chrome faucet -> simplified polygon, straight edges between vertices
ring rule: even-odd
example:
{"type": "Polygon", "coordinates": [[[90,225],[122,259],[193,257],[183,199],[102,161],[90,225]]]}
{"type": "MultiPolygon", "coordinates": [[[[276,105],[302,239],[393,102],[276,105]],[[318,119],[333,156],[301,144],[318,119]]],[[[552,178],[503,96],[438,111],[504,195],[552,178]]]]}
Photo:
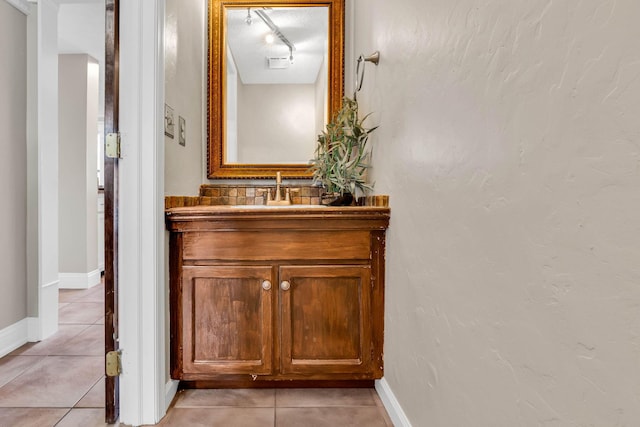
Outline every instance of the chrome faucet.
{"type": "Polygon", "coordinates": [[[282,180],[281,177],[281,172],[278,171],[276,174],[276,186],[275,195],[273,200],[269,197],[266,203],[268,205],[291,205],[290,192],[289,188],[286,189],[286,194],[284,198],[282,198],[281,187],[282,180]]]}

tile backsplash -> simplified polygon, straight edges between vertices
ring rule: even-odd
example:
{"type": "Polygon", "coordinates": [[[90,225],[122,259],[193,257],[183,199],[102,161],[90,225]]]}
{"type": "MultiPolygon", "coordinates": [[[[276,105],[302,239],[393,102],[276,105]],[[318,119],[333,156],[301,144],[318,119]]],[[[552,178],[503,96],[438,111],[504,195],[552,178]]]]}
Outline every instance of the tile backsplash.
{"type": "MultiPolygon", "coordinates": [[[[167,196],[165,199],[165,208],[186,206],[209,205],[265,205],[267,200],[267,192],[271,193],[272,198],[275,198],[276,185],[248,185],[244,184],[240,185],[228,184],[204,184],[200,186],[199,196],[167,196]]],[[[285,194],[286,188],[290,188],[290,197],[293,204],[312,204],[316,205],[320,204],[320,196],[323,188],[312,186],[281,186],[282,198],[285,194]]]]}
{"type": "MultiPolygon", "coordinates": [[[[205,205],[266,205],[268,191],[274,199],[276,185],[264,185],[204,184],[200,186],[199,196],[165,196],[165,208],[205,205]]],[[[289,187],[292,204],[313,205],[321,204],[322,187],[304,186],[281,186],[282,198],[289,187]]],[[[368,196],[364,204],[370,206],[388,206],[388,196],[368,196]]]]}
{"type": "MultiPolygon", "coordinates": [[[[204,184],[200,186],[200,196],[212,198],[212,205],[262,205],[266,204],[267,198],[267,192],[270,192],[272,198],[275,198],[276,185],[224,185],[204,184]]],[[[293,204],[320,204],[321,187],[312,186],[281,186],[282,197],[284,199],[286,188],[290,188],[290,196],[293,204]]]]}

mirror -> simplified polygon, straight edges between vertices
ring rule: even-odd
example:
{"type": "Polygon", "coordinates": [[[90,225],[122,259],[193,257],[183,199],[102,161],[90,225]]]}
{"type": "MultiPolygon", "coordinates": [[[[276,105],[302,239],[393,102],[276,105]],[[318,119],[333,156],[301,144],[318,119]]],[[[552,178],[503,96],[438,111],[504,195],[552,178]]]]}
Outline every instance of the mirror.
{"type": "Polygon", "coordinates": [[[288,0],[275,0],[262,3],[238,0],[209,0],[208,93],[208,178],[273,178],[278,170],[287,178],[310,178],[308,162],[313,156],[317,135],[321,133],[330,117],[340,108],[343,92],[344,34],[344,0],[310,0],[299,2],[288,0]]]}

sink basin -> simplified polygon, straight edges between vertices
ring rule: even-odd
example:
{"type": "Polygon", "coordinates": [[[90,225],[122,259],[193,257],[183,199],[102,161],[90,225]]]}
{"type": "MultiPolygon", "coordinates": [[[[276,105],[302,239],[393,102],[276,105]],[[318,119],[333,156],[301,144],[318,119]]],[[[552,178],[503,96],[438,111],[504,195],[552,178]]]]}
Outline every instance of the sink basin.
{"type": "Polygon", "coordinates": [[[232,205],[228,206],[229,208],[244,209],[253,209],[257,210],[266,209],[309,209],[322,208],[326,206],[322,205],[300,204],[293,204],[291,205],[232,205]]]}

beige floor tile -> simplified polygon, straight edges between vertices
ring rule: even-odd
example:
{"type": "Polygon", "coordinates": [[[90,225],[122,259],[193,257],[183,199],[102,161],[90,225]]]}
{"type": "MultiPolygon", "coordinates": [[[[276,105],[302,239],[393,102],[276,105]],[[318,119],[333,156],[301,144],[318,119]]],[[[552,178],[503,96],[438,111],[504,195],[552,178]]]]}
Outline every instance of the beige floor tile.
{"type": "Polygon", "coordinates": [[[372,389],[362,388],[347,388],[343,389],[337,388],[332,388],[324,389],[320,388],[318,389],[280,389],[276,390],[276,407],[316,407],[339,406],[375,406],[376,404],[373,395],[376,392],[372,389]]]}
{"type": "Polygon", "coordinates": [[[104,306],[102,303],[88,302],[73,302],[59,310],[59,324],[92,324],[104,317],[104,306]]]}
{"type": "Polygon", "coordinates": [[[117,427],[121,425],[118,423],[109,425],[105,423],[105,413],[104,408],[79,408],[81,409],[73,408],[55,427],[97,427],[110,426],[117,427]]]}
{"type": "Polygon", "coordinates": [[[376,404],[382,417],[383,417],[388,426],[394,427],[393,426],[393,424],[389,415],[387,412],[381,399],[377,392],[373,392],[373,397],[376,404]]]}
{"type": "Polygon", "coordinates": [[[356,406],[354,407],[335,407],[313,408],[276,408],[276,427],[333,427],[337,426],[344,427],[388,427],[384,419],[381,417],[377,407],[356,406]]]}
{"type": "Polygon", "coordinates": [[[87,393],[75,406],[77,408],[104,408],[105,404],[105,380],[103,376],[87,393]]]}
{"type": "Polygon", "coordinates": [[[27,370],[32,367],[44,358],[41,356],[7,356],[0,359],[0,387],[1,387],[14,379],[27,370]]]}
{"type": "Polygon", "coordinates": [[[49,356],[0,389],[0,407],[65,407],[69,408],[75,405],[103,375],[103,357],[83,356],[49,356]]]}
{"type": "Polygon", "coordinates": [[[89,294],[84,297],[79,298],[76,302],[90,302],[104,304],[104,295],[101,291],[100,293],[95,293],[89,294]]]}
{"type": "Polygon", "coordinates": [[[67,341],[63,346],[59,346],[55,348],[55,351],[51,351],[50,355],[59,355],[100,356],[104,354],[105,333],[104,333],[104,325],[90,325],[79,334],[67,341]]]}
{"type": "Polygon", "coordinates": [[[86,325],[59,325],[58,331],[54,335],[42,341],[34,343],[28,343],[11,353],[10,355],[50,355],[54,354],[64,347],[68,341],[79,334],[89,326],[86,325]]]}
{"type": "Polygon", "coordinates": [[[275,391],[272,389],[195,389],[181,391],[176,398],[175,407],[180,408],[209,407],[274,407],[275,403],[275,391]]]}
{"type": "Polygon", "coordinates": [[[48,427],[56,425],[57,422],[65,416],[69,409],[37,408],[0,408],[0,426],[5,427],[48,427]]]}
{"type": "Polygon", "coordinates": [[[79,289],[59,289],[59,303],[67,303],[75,301],[78,298],[84,295],[86,291],[79,289]]]}
{"type": "Polygon", "coordinates": [[[187,426],[192,427],[263,427],[274,426],[274,408],[235,408],[228,407],[224,408],[172,408],[158,426],[183,427],[187,426]]]}
{"type": "Polygon", "coordinates": [[[97,302],[101,303],[104,302],[104,285],[100,284],[93,287],[85,291],[85,293],[79,296],[74,302],[97,302]]]}

